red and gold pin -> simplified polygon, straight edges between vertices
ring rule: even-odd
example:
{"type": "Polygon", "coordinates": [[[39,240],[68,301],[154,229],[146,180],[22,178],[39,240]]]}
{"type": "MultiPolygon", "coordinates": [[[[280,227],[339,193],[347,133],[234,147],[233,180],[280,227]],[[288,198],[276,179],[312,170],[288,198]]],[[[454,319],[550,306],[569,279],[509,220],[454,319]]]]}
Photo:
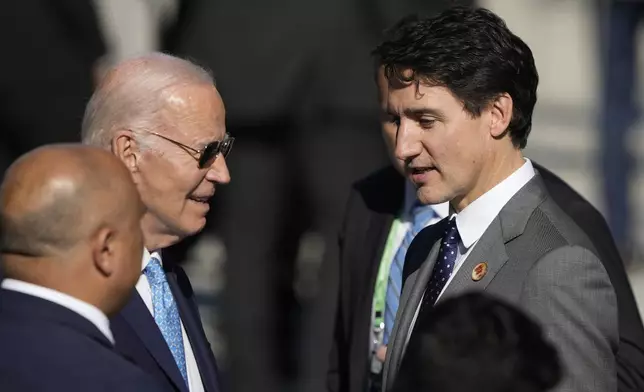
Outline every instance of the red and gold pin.
{"type": "Polygon", "coordinates": [[[471,276],[473,281],[480,281],[486,274],[488,270],[488,267],[486,262],[482,262],[482,263],[477,264],[472,271],[472,275],[471,276]]]}

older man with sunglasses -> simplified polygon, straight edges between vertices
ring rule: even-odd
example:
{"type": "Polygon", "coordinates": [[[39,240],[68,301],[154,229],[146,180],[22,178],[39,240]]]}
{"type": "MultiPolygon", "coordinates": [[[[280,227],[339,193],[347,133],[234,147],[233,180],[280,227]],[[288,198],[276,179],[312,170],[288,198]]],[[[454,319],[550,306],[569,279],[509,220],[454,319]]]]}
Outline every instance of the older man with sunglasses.
{"type": "Polygon", "coordinates": [[[142,222],[145,248],[141,275],[129,303],[111,322],[117,349],[174,391],[189,392],[202,391],[213,392],[220,391],[216,362],[202,327],[189,279],[180,267],[162,259],[162,250],[201,230],[205,226],[210,199],[215,193],[217,185],[229,183],[230,177],[225,158],[230,151],[234,140],[225,130],[225,108],[211,76],[203,69],[187,61],[164,54],[151,54],[122,62],[108,72],[88,104],[83,122],[82,134],[84,143],[110,149],[125,165],[130,172],[147,210],[142,222]]]}

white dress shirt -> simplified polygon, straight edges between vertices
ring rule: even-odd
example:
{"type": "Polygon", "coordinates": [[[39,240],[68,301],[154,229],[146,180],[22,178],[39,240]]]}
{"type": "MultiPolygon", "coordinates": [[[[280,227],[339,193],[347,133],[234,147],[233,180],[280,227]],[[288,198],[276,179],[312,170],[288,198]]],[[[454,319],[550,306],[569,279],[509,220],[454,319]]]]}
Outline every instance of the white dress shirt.
{"type": "MultiPolygon", "coordinates": [[[[191,344],[188,338],[182,320],[181,322],[181,326],[188,379],[189,392],[203,392],[204,389],[200,374],[191,344]]],[[[152,292],[146,275],[142,273],[136,285],[136,289],[153,317],[154,313],[152,299],[152,292]]],[[[144,252],[142,262],[142,271],[143,271],[153,256],[163,263],[161,256],[158,252],[153,252],[151,255],[148,250],[144,248],[144,252]]]]}
{"type": "MultiPolygon", "coordinates": [[[[536,173],[530,160],[525,157],[525,163],[511,175],[471,203],[458,214],[450,208],[450,217],[455,217],[460,238],[456,261],[452,274],[442,290],[437,300],[441,297],[476,244],[492,222],[510,200],[534,177],[536,173]]],[[[416,310],[416,314],[408,332],[407,344],[420,310],[421,301],[416,310]]]]}
{"type": "Polygon", "coordinates": [[[89,321],[114,345],[114,339],[107,316],[98,308],[90,304],[56,290],[13,279],[8,278],[3,280],[0,285],[3,289],[18,292],[49,301],[64,307],[80,315],[89,321]]]}

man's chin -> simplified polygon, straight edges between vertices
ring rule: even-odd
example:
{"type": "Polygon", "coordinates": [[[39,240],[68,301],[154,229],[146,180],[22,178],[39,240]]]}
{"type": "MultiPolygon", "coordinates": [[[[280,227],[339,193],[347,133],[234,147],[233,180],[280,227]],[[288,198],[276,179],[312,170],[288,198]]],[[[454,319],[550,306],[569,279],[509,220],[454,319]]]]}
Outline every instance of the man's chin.
{"type": "Polygon", "coordinates": [[[184,220],[168,228],[170,229],[168,233],[173,236],[177,237],[177,243],[182,241],[186,238],[195,235],[199,233],[204,229],[206,221],[206,217],[194,217],[188,221],[184,220]]]}
{"type": "Polygon", "coordinates": [[[449,196],[439,192],[436,192],[436,186],[429,190],[429,186],[424,185],[417,188],[417,197],[420,202],[424,205],[437,205],[445,202],[450,201],[449,196]]]}
{"type": "Polygon", "coordinates": [[[201,217],[196,219],[190,224],[190,225],[185,228],[184,233],[184,237],[192,236],[197,234],[201,232],[204,228],[206,224],[206,219],[205,217],[201,217]]]}

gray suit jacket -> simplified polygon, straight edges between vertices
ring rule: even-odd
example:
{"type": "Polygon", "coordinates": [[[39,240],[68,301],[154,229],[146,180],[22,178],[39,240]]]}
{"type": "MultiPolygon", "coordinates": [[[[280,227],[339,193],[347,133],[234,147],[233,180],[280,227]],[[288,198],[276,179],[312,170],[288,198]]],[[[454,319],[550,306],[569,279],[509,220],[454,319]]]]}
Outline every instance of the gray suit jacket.
{"type": "MultiPolygon", "coordinates": [[[[541,178],[538,174],[510,200],[489,226],[438,301],[469,291],[484,291],[513,303],[530,314],[540,322],[546,334],[559,350],[565,367],[565,377],[555,391],[613,392],[617,390],[615,356],[619,339],[616,297],[607,273],[586,236],[554,202],[547,192],[541,178]],[[473,267],[482,262],[487,262],[488,272],[480,281],[473,281],[472,276],[473,267]]],[[[413,325],[416,313],[439,251],[440,237],[443,231],[436,227],[428,227],[417,235],[407,253],[405,264],[405,280],[399,308],[392,333],[383,375],[383,392],[392,390],[405,350],[408,334],[413,325]]]]}

